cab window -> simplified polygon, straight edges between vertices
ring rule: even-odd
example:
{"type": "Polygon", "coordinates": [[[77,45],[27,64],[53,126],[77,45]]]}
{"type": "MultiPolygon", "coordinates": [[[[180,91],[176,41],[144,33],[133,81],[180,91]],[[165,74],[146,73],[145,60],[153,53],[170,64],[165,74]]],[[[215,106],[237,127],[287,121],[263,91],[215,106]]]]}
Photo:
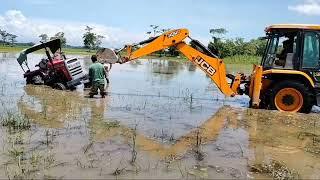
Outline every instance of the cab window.
{"type": "Polygon", "coordinates": [[[311,69],[309,68],[315,69],[319,69],[319,65],[320,55],[319,56],[320,46],[319,33],[315,32],[306,32],[304,36],[304,42],[303,55],[303,59],[302,68],[304,68],[311,69]]]}
{"type": "Polygon", "coordinates": [[[284,69],[282,68],[289,69],[293,69],[294,58],[296,55],[297,43],[297,39],[298,33],[296,32],[291,32],[289,33],[275,34],[271,36],[269,41],[267,55],[266,53],[264,64],[264,68],[277,68],[284,69]]]}

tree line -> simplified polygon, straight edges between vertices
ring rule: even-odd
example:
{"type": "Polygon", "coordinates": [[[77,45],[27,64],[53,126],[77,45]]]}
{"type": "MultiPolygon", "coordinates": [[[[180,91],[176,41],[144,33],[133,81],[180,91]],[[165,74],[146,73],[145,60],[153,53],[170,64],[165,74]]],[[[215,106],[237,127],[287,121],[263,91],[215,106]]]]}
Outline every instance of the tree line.
{"type": "MultiPolygon", "coordinates": [[[[93,32],[93,28],[89,26],[86,26],[85,31],[85,32],[82,37],[83,41],[84,48],[88,49],[88,50],[100,48],[102,41],[105,37],[101,35],[97,34],[93,32]]],[[[62,47],[66,47],[67,45],[67,40],[65,36],[64,37],[64,32],[59,32],[54,35],[54,36],[49,38],[47,34],[43,34],[39,35],[40,41],[41,42],[46,42],[49,40],[60,39],[62,47]]]]}
{"type": "MultiPolygon", "coordinates": [[[[235,38],[233,39],[224,37],[229,32],[223,28],[216,28],[214,29],[210,29],[209,32],[211,35],[211,39],[207,47],[215,54],[222,58],[239,55],[262,56],[266,45],[266,40],[259,39],[259,38],[246,41],[242,38],[235,38]]],[[[94,33],[92,27],[86,25],[85,31],[82,37],[83,43],[83,47],[89,50],[93,49],[97,49],[101,47],[102,41],[105,37],[101,35],[94,33]]],[[[54,36],[50,37],[44,33],[39,35],[40,42],[46,42],[50,40],[56,39],[60,39],[62,47],[67,47],[67,40],[64,32],[57,32],[54,36]]],[[[17,35],[9,33],[4,30],[0,30],[0,38],[1,36],[0,44],[4,45],[8,45],[15,46],[16,42],[17,35]]],[[[171,30],[170,28],[162,28],[158,25],[150,25],[151,30],[146,32],[151,38],[171,30]]],[[[159,51],[154,53],[160,56],[171,56],[176,57],[181,55],[174,46],[167,49],[159,51]]]]}
{"type": "Polygon", "coordinates": [[[228,33],[227,29],[222,28],[219,28],[215,29],[210,29],[209,31],[212,36],[212,38],[208,45],[209,49],[216,54],[221,58],[239,55],[261,56],[263,55],[266,44],[266,40],[261,38],[253,39],[249,41],[245,41],[244,38],[238,38],[232,39],[224,38],[224,35],[228,33]]]}
{"type": "MultiPolygon", "coordinates": [[[[209,32],[211,35],[211,39],[207,45],[208,49],[221,58],[229,57],[238,55],[261,56],[263,55],[266,44],[266,40],[260,38],[249,40],[251,41],[245,41],[244,38],[234,38],[236,39],[229,38],[225,38],[225,35],[229,32],[223,28],[216,28],[214,29],[210,29],[209,32]]],[[[150,38],[171,30],[170,28],[161,28],[157,25],[150,25],[152,31],[147,31],[146,34],[150,35],[150,38]]],[[[170,47],[169,49],[156,52],[159,56],[179,56],[180,54],[175,47],[170,47]]]]}
{"type": "MultiPolygon", "coordinates": [[[[82,37],[83,41],[84,48],[91,50],[92,49],[97,49],[101,47],[102,41],[105,37],[101,35],[97,34],[93,32],[93,28],[89,26],[86,26],[85,31],[85,32],[82,37]]],[[[18,36],[14,34],[8,33],[7,31],[3,30],[0,29],[0,38],[1,36],[0,42],[3,46],[8,45],[13,46],[17,44],[34,45],[34,43],[17,43],[16,39],[18,36]]],[[[67,44],[67,40],[64,32],[57,32],[54,36],[50,37],[45,33],[39,35],[38,37],[40,38],[40,42],[44,43],[50,40],[59,39],[60,39],[61,43],[61,46],[64,47],[68,46],[67,44]]]]}

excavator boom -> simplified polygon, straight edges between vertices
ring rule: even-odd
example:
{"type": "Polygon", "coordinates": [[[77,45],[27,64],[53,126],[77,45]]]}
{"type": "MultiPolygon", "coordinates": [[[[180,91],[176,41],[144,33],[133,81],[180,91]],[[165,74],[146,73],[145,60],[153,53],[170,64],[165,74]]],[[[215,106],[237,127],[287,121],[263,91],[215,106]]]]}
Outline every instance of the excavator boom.
{"type": "MultiPolygon", "coordinates": [[[[225,65],[221,59],[216,56],[207,49],[200,51],[194,48],[187,44],[184,40],[189,37],[189,31],[186,29],[175,29],[167,32],[161,35],[136,44],[131,45],[127,45],[121,50],[126,49],[127,55],[121,58],[120,63],[122,63],[134,60],[150,54],[170,47],[174,47],[187,57],[190,61],[196,65],[210,77],[224,95],[228,96],[235,96],[240,83],[237,83],[235,88],[235,84],[231,85],[228,82],[227,78],[225,65]]],[[[199,42],[195,40],[194,41],[199,42]]]]}
{"type": "Polygon", "coordinates": [[[230,85],[229,84],[227,79],[226,70],[224,62],[208,50],[204,49],[200,51],[194,48],[187,44],[184,40],[189,37],[189,31],[186,29],[175,29],[167,32],[161,35],[139,43],[131,45],[126,45],[124,49],[127,51],[127,55],[121,58],[121,63],[122,63],[134,60],[150,54],[170,47],[174,47],[187,57],[190,61],[196,65],[208,75],[213,81],[221,91],[221,92],[227,96],[235,96],[240,83],[237,83],[237,87],[230,85]],[[137,47],[141,45],[143,47],[137,47]]]}

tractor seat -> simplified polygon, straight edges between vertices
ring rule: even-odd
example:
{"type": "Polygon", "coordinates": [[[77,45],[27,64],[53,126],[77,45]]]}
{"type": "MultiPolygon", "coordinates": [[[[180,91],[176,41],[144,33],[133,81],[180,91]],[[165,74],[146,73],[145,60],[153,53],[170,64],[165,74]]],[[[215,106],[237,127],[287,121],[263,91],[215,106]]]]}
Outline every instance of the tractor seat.
{"type": "Polygon", "coordinates": [[[48,68],[48,59],[41,59],[41,60],[38,65],[40,69],[45,70],[49,69],[48,68]]]}

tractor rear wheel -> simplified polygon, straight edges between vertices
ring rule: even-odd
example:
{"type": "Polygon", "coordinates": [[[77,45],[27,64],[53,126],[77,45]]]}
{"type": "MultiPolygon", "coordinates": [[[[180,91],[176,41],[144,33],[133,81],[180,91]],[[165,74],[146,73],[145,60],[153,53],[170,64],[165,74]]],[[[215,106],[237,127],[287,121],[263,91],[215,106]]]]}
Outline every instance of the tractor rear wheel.
{"type": "Polygon", "coordinates": [[[296,112],[309,113],[311,110],[313,105],[312,102],[312,95],[308,88],[303,84],[299,82],[293,81],[284,81],[276,84],[271,91],[270,96],[270,108],[272,109],[276,109],[280,111],[291,112],[296,112]]]}
{"type": "Polygon", "coordinates": [[[66,86],[64,84],[60,83],[55,83],[53,86],[54,89],[61,90],[66,90],[66,86]]]}

